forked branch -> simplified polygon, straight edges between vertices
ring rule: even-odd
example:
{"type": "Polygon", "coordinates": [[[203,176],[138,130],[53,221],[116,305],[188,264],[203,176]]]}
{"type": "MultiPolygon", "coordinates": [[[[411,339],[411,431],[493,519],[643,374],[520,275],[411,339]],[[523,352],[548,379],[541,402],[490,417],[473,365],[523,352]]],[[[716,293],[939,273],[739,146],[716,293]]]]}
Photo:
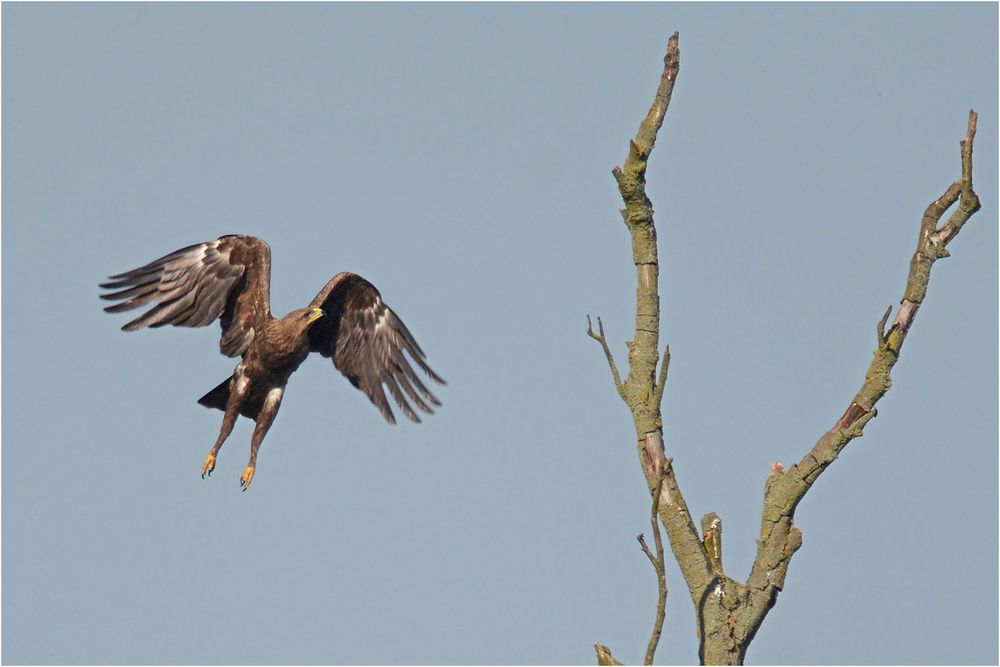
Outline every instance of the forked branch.
{"type": "Polygon", "coordinates": [[[972,154],[978,114],[970,110],[966,138],[960,142],[962,174],[941,196],[927,207],[921,222],[917,248],[911,260],[907,284],[896,316],[888,332],[884,330],[890,314],[888,309],[877,325],[878,344],[861,388],[833,427],[822,436],[800,462],[787,471],[773,471],[766,484],[758,550],[748,583],[751,610],[742,643],[749,643],[782,587],[789,561],[801,544],[801,533],[792,523],[797,505],[819,476],[839,455],[852,440],[863,435],[864,426],[877,415],[875,405],[891,387],[891,371],[898,359],[903,343],[926,294],[934,261],[950,255],[946,247],[972,215],[981,208],[972,184],[972,154]],[[958,207],[944,224],[939,224],[944,213],[957,202],[958,207]]]}
{"type": "MultiPolygon", "coordinates": [[[[632,239],[632,253],[637,275],[635,335],[628,343],[629,376],[622,382],[605,339],[601,320],[597,335],[588,324],[588,334],[602,344],[619,394],[630,408],[636,430],[636,446],[657,514],[662,522],[696,610],[700,646],[699,657],[704,664],[742,664],[747,649],[783,586],[790,560],[802,543],[802,534],[793,523],[795,508],[818,477],[876,415],[875,405],[891,386],[890,373],[927,290],[932,266],[937,259],[950,256],[946,247],[981,205],[972,183],[972,158],[977,116],[970,112],[966,137],[961,143],[961,177],[925,209],[917,249],[912,258],[906,288],[895,317],[887,332],[891,307],[876,325],[877,346],[863,385],[834,426],[820,438],[799,463],[787,470],[776,461],[766,482],[757,555],[745,585],[725,575],[722,562],[721,521],[711,513],[703,519],[703,538],[699,536],[663,446],[661,404],[670,358],[669,347],[658,360],[660,322],[657,245],[652,205],[645,192],[645,169],[670,101],[679,68],[678,34],[674,33],[668,43],[663,72],[653,103],[630,146],[623,167],[612,170],[625,205],[621,213],[632,239]],[[957,202],[957,208],[943,224],[940,218],[957,202]]],[[[647,653],[647,665],[651,662],[662,621],[660,608],[647,653]]],[[[655,557],[641,537],[642,548],[655,567],[663,562],[661,547],[655,557]]],[[[599,662],[609,664],[614,660],[606,648],[596,644],[599,662]]],[[[665,579],[661,584],[665,601],[665,579]]]]}

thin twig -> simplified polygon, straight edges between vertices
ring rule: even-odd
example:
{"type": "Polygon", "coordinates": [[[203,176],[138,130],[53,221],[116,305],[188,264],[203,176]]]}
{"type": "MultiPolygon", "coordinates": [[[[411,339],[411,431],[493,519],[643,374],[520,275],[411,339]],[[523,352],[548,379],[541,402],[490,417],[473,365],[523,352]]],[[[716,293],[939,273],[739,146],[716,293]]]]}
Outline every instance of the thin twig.
{"type": "Polygon", "coordinates": [[[885,342],[885,327],[891,314],[892,306],[890,305],[885,312],[881,320],[877,325],[877,343],[880,348],[885,342]]]}
{"type": "Polygon", "coordinates": [[[657,382],[654,389],[653,402],[653,409],[661,409],[664,390],[667,379],[671,356],[668,344],[665,348],[661,363],[659,375],[657,382]]]}
{"type": "Polygon", "coordinates": [[[649,548],[645,540],[644,534],[640,533],[637,537],[637,539],[644,553],[650,561],[654,568],[657,568],[657,559],[656,557],[649,548]]]}
{"type": "Polygon", "coordinates": [[[598,341],[601,345],[605,354],[612,374],[616,389],[622,399],[627,401],[624,385],[621,380],[620,375],[613,356],[608,346],[601,318],[598,316],[598,324],[599,334],[595,334],[592,328],[591,318],[587,315],[588,326],[587,333],[590,337],[598,341]]]}
{"type": "Polygon", "coordinates": [[[655,486],[652,492],[652,506],[650,514],[650,519],[656,552],[655,557],[650,550],[642,534],[636,536],[643,551],[653,565],[657,577],[658,589],[658,598],[656,615],[653,628],[646,652],[644,665],[652,665],[655,652],[660,640],[665,614],[665,604],[668,591],[666,586],[665,573],[664,550],[659,525],[658,514],[660,502],[660,496],[666,473],[666,465],[660,468],[655,486]]]}

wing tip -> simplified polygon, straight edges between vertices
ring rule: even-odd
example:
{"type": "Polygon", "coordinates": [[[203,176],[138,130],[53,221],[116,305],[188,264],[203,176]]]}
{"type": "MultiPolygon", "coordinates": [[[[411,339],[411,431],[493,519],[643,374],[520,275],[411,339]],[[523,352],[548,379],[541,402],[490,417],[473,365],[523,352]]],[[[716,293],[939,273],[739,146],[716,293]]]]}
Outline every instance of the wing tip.
{"type": "Polygon", "coordinates": [[[129,310],[137,306],[136,305],[126,301],[126,302],[117,303],[107,306],[102,309],[105,312],[113,314],[129,310]]]}
{"type": "Polygon", "coordinates": [[[447,386],[448,383],[428,366],[425,364],[420,364],[422,369],[429,378],[433,380],[442,385],[447,386]]]}

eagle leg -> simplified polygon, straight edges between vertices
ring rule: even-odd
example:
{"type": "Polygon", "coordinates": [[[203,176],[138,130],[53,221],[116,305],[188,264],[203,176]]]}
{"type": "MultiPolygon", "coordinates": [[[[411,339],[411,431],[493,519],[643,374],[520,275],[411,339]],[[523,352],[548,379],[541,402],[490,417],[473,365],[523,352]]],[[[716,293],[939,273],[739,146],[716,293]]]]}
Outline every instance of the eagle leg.
{"type": "Polygon", "coordinates": [[[205,478],[206,474],[210,477],[215,467],[218,453],[222,445],[232,432],[236,420],[239,414],[239,410],[248,393],[249,383],[239,368],[230,381],[230,390],[219,435],[216,442],[207,456],[202,469],[202,478],[205,478]]]}
{"type": "Polygon", "coordinates": [[[241,478],[241,486],[244,492],[248,489],[254,475],[258,450],[278,411],[283,393],[283,387],[279,386],[269,390],[266,396],[261,409],[256,419],[256,423],[252,437],[250,458],[241,478]]]}

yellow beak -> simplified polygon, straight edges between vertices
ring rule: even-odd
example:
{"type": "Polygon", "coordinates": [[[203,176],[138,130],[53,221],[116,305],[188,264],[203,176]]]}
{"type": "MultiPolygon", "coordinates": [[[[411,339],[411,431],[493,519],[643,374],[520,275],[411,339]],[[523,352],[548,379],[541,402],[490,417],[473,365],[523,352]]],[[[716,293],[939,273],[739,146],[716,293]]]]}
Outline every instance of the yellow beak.
{"type": "Polygon", "coordinates": [[[311,308],[311,314],[309,320],[310,323],[317,320],[325,315],[325,311],[319,308],[311,308]]]}

